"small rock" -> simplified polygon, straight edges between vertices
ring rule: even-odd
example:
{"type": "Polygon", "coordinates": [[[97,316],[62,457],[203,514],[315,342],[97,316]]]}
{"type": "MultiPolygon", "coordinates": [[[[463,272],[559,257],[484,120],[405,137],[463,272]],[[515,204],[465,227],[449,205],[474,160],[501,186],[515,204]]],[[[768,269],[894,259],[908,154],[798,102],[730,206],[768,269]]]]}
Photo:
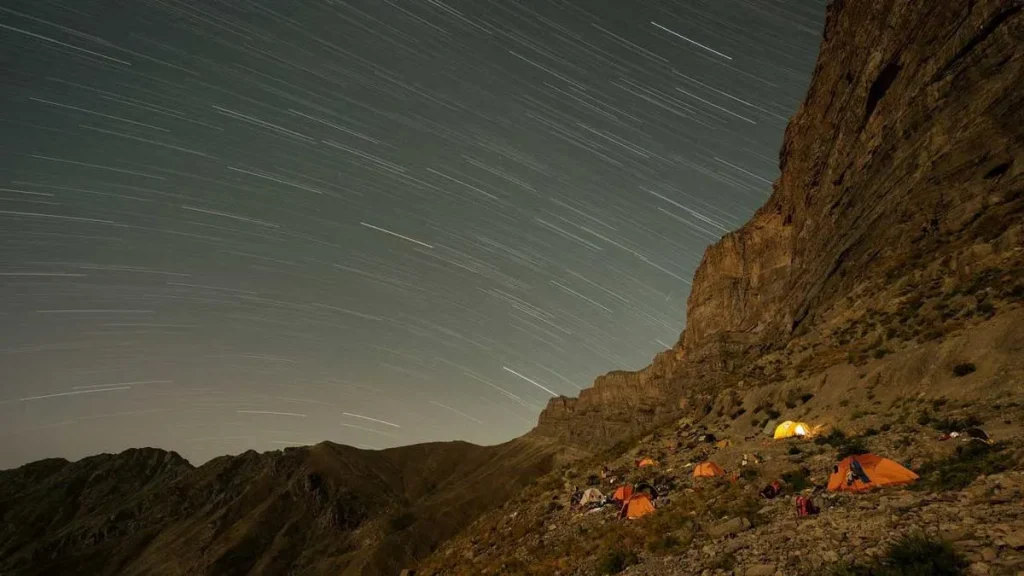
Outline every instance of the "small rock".
{"type": "Polygon", "coordinates": [[[775,573],[775,564],[761,564],[759,565],[755,565],[748,567],[744,573],[747,576],[773,576],[775,573]]]}
{"type": "Polygon", "coordinates": [[[721,538],[725,536],[742,532],[750,528],[751,524],[746,518],[738,517],[726,521],[709,528],[708,533],[714,538],[721,538]]]}
{"type": "Polygon", "coordinates": [[[954,527],[943,531],[940,535],[941,539],[948,542],[958,542],[971,539],[974,535],[974,531],[972,529],[960,527],[954,527]]]}
{"type": "Polygon", "coordinates": [[[977,562],[970,565],[969,569],[969,573],[974,576],[984,576],[990,574],[990,567],[986,563],[982,562],[977,562]]]}
{"type": "Polygon", "coordinates": [[[986,548],[981,550],[980,554],[982,559],[986,562],[991,562],[996,559],[997,555],[996,551],[991,548],[986,548]]]}
{"type": "Polygon", "coordinates": [[[722,548],[722,552],[730,553],[734,553],[744,548],[748,547],[748,543],[743,542],[739,539],[734,539],[723,543],[722,548]]]}
{"type": "Polygon", "coordinates": [[[1024,531],[1017,531],[1006,534],[1003,539],[1007,546],[1016,549],[1024,549],[1024,531]]]}

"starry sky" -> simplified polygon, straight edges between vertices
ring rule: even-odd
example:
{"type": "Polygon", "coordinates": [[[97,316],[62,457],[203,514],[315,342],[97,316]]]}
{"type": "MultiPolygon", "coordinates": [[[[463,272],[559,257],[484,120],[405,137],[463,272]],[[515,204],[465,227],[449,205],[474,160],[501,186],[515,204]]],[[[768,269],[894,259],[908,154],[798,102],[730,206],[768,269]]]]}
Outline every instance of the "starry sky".
{"type": "Polygon", "coordinates": [[[197,464],[217,455],[331,441],[372,449],[425,441],[460,439],[488,445],[526,432],[552,395],[575,395],[609,369],[639,369],[680,336],[691,278],[706,246],[742,224],[769,196],[785,123],[804,96],[820,39],[825,0],[62,0],[2,0],[0,12],[0,469],[47,457],[72,458],[144,445],[176,450],[197,464]]]}

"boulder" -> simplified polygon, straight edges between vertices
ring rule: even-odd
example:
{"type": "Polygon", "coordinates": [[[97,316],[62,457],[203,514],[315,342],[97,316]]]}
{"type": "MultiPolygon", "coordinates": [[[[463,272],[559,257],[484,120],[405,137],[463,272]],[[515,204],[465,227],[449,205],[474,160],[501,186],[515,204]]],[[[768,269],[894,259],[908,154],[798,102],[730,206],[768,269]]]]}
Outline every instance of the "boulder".
{"type": "Polygon", "coordinates": [[[708,530],[709,535],[716,539],[742,532],[750,528],[752,524],[745,518],[741,517],[737,517],[718,524],[712,527],[708,530]]]}
{"type": "Polygon", "coordinates": [[[775,564],[759,564],[757,565],[749,566],[744,573],[745,576],[773,576],[775,573],[775,564]]]}

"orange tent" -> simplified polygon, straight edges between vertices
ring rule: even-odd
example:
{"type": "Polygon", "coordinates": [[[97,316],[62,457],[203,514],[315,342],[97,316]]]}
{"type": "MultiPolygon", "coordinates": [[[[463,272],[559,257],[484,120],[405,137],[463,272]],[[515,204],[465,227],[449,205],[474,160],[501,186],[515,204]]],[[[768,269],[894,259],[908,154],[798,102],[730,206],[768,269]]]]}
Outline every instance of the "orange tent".
{"type": "Polygon", "coordinates": [[[646,493],[636,493],[631,496],[623,505],[620,511],[619,518],[636,519],[647,515],[654,512],[655,509],[649,497],[646,493]]]}
{"type": "Polygon", "coordinates": [[[638,467],[642,468],[650,466],[656,466],[657,462],[650,458],[644,458],[638,462],[638,467]]]}
{"type": "Polygon", "coordinates": [[[633,487],[630,485],[622,485],[617,488],[613,495],[612,500],[620,502],[625,502],[632,496],[633,492],[633,487]]]}
{"type": "Polygon", "coordinates": [[[868,453],[848,457],[839,462],[834,468],[828,482],[828,491],[864,492],[878,487],[905,485],[913,482],[920,477],[910,470],[891,460],[873,454],[868,453]],[[858,462],[870,482],[865,482],[861,479],[854,477],[851,482],[847,480],[854,459],[858,462]]]}
{"type": "Polygon", "coordinates": [[[710,477],[720,477],[725,476],[725,471],[722,467],[715,463],[710,461],[706,461],[699,464],[694,468],[693,477],[697,478],[710,477]]]}

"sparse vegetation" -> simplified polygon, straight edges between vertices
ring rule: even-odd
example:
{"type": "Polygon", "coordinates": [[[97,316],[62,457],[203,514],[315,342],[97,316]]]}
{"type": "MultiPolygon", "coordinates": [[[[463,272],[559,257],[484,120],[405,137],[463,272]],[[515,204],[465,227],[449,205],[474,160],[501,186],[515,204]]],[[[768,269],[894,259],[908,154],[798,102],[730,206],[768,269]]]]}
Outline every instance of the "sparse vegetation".
{"type": "Polygon", "coordinates": [[[920,490],[947,491],[964,489],[978,476],[996,474],[1010,469],[1014,462],[1006,453],[1006,443],[1000,443],[989,445],[979,441],[973,441],[959,447],[956,453],[948,458],[927,463],[917,471],[922,478],[911,487],[920,490]]]}
{"type": "Polygon", "coordinates": [[[964,574],[968,565],[967,560],[948,543],[932,539],[922,534],[907,536],[891,544],[886,551],[885,555],[862,564],[841,564],[830,571],[832,576],[958,576],[964,574]]]}
{"type": "Polygon", "coordinates": [[[410,512],[403,512],[392,515],[388,520],[388,526],[391,531],[398,532],[407,529],[415,523],[416,519],[415,515],[410,512]]]}
{"type": "Polygon", "coordinates": [[[799,492],[813,486],[810,480],[810,471],[806,468],[800,468],[783,473],[781,480],[794,492],[799,492]]]}
{"type": "Polygon", "coordinates": [[[638,556],[634,552],[618,548],[614,548],[607,551],[599,562],[599,573],[607,575],[621,573],[628,566],[635,564],[639,561],[638,556]]]}
{"type": "Polygon", "coordinates": [[[932,418],[929,423],[935,429],[947,434],[952,432],[965,430],[965,429],[982,425],[984,421],[972,414],[970,414],[962,418],[952,417],[947,416],[942,418],[932,418]]]}
{"type": "Polygon", "coordinates": [[[961,363],[956,365],[953,369],[953,373],[955,377],[962,377],[972,373],[976,371],[976,366],[972,363],[961,363]]]}

